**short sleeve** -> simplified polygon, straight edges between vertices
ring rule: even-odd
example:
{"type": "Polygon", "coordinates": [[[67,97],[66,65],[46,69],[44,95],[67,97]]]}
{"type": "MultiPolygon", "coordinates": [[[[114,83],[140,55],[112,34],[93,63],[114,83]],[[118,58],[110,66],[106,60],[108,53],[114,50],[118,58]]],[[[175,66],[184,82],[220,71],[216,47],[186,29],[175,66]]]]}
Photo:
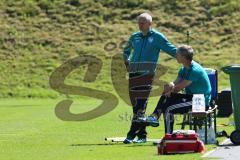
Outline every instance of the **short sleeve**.
{"type": "Polygon", "coordinates": [[[185,77],[187,78],[185,79],[193,82],[198,81],[198,80],[201,76],[202,73],[198,70],[194,70],[194,68],[191,73],[190,72],[189,76],[185,77]]]}
{"type": "Polygon", "coordinates": [[[183,74],[183,67],[181,67],[178,72],[178,77],[183,78],[184,77],[183,74]]]}

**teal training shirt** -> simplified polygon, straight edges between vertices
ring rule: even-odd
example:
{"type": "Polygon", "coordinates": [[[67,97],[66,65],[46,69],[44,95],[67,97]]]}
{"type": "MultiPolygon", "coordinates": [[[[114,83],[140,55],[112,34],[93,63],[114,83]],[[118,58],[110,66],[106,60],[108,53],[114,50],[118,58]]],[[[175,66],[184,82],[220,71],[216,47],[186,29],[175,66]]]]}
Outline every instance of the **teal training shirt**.
{"type": "Polygon", "coordinates": [[[138,32],[133,33],[129,39],[129,40],[124,49],[123,55],[124,61],[129,61],[131,66],[130,68],[130,72],[137,72],[141,70],[142,69],[149,71],[151,71],[150,70],[155,72],[156,65],[159,58],[160,51],[162,50],[171,56],[174,57],[176,56],[176,47],[168,41],[166,37],[161,33],[151,28],[148,33],[147,35],[143,36],[143,35],[140,31],[138,32]],[[149,64],[144,66],[144,63],[148,63],[149,64]]]}
{"type": "Polygon", "coordinates": [[[179,71],[178,76],[179,77],[186,80],[192,81],[192,83],[188,86],[185,88],[186,94],[204,94],[205,100],[206,105],[209,105],[211,98],[211,86],[210,81],[208,77],[207,73],[203,67],[201,65],[194,61],[192,61],[192,62],[189,69],[186,68],[182,66],[179,71]]]}

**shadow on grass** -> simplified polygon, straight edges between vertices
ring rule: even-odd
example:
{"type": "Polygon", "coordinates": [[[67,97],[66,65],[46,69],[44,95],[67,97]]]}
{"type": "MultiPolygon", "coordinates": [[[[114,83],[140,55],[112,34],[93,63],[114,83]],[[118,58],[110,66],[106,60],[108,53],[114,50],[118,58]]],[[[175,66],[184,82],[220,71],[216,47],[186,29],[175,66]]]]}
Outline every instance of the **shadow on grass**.
{"type": "Polygon", "coordinates": [[[149,144],[136,144],[132,145],[125,146],[127,147],[142,147],[151,146],[155,146],[157,145],[149,144]]]}
{"type": "Polygon", "coordinates": [[[133,147],[138,147],[151,146],[155,146],[152,144],[130,144],[116,143],[100,143],[98,144],[72,144],[69,146],[74,147],[89,146],[118,146],[133,147]]]}
{"type": "Polygon", "coordinates": [[[125,145],[127,144],[119,143],[101,143],[97,144],[71,144],[70,146],[74,147],[83,146],[107,146],[120,145],[125,145]]]}

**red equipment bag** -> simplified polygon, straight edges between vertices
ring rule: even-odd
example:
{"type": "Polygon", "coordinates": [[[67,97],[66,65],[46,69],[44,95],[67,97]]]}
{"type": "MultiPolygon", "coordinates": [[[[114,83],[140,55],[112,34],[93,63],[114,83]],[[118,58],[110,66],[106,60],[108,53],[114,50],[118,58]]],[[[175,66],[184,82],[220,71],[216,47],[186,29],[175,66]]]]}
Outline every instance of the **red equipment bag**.
{"type": "Polygon", "coordinates": [[[198,152],[203,153],[205,149],[204,144],[198,137],[194,130],[186,130],[188,131],[181,130],[177,130],[179,131],[174,131],[173,134],[166,134],[162,139],[158,145],[158,154],[163,154],[182,153],[187,153],[198,152]]]}

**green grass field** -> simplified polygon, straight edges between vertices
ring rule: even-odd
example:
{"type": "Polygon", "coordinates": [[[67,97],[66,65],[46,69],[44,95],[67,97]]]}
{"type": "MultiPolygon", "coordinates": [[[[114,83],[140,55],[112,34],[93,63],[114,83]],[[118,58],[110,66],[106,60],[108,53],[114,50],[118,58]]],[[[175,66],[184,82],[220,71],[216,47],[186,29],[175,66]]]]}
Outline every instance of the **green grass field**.
{"type": "MultiPolygon", "coordinates": [[[[202,159],[200,154],[189,154],[158,157],[156,147],[149,143],[141,145],[127,145],[104,142],[105,137],[125,136],[130,124],[131,108],[119,98],[119,105],[111,112],[92,120],[80,122],[63,121],[57,118],[54,112],[56,104],[66,97],[75,99],[71,111],[76,113],[89,111],[101,103],[101,100],[91,99],[80,94],[74,94],[70,91],[64,94],[57,92],[50,87],[49,80],[50,76],[59,66],[73,58],[89,55],[99,58],[102,64],[94,69],[101,69],[94,79],[91,74],[86,76],[87,65],[83,63],[72,71],[66,78],[65,83],[73,86],[88,87],[87,89],[101,90],[115,95],[119,94],[127,96],[127,84],[121,78],[124,69],[122,58],[122,42],[128,40],[131,33],[137,30],[136,17],[143,12],[150,12],[153,16],[153,27],[163,33],[176,46],[187,42],[186,32],[190,31],[189,43],[196,51],[195,59],[205,67],[217,69],[219,74],[219,90],[229,87],[229,77],[221,71],[221,67],[228,65],[240,63],[240,9],[240,0],[116,0],[0,0],[0,120],[0,160],[60,159],[64,160],[83,159],[130,159],[202,159]],[[111,78],[111,72],[119,73],[119,77],[115,77],[115,81],[121,79],[116,84],[111,78]],[[110,50],[104,48],[110,43],[117,45],[110,50]]],[[[161,53],[159,64],[168,70],[166,74],[160,76],[160,80],[170,81],[175,78],[179,64],[164,53],[161,53]]],[[[163,136],[163,124],[158,128],[148,128],[150,138],[159,138],[163,136]]],[[[226,129],[230,134],[234,127],[221,125],[229,123],[229,119],[222,119],[218,118],[218,129],[226,129]]],[[[148,107],[149,114],[157,102],[158,98],[151,98],[148,107]]],[[[207,145],[207,150],[214,149],[215,145],[207,145]]],[[[178,117],[179,123],[182,117],[178,117]]]]}
{"type": "MultiPolygon", "coordinates": [[[[49,88],[49,77],[54,70],[62,64],[70,59],[78,56],[89,55],[99,58],[102,62],[101,72],[98,74],[96,82],[89,87],[96,88],[102,87],[105,91],[113,91],[110,75],[112,69],[111,64],[114,55],[122,53],[122,41],[127,41],[132,32],[139,30],[136,21],[136,17],[143,12],[150,12],[153,16],[153,27],[163,33],[176,46],[187,42],[186,32],[190,31],[189,45],[192,45],[196,52],[196,60],[200,62],[205,67],[216,68],[219,72],[219,88],[221,89],[229,86],[228,76],[220,70],[223,66],[240,63],[240,15],[239,17],[240,0],[191,0],[189,1],[181,0],[100,0],[3,0],[0,3],[0,68],[0,97],[22,97],[47,98],[52,97],[56,98],[60,95],[49,88]],[[114,43],[116,46],[109,51],[103,48],[109,43],[114,43]]],[[[168,71],[162,78],[168,81],[176,77],[178,65],[175,60],[169,60],[169,56],[162,52],[159,63],[169,69],[168,71]]],[[[71,84],[84,85],[83,77],[86,65],[82,65],[73,71],[69,77],[71,84]]]]}
{"type": "MultiPolygon", "coordinates": [[[[133,159],[190,159],[202,159],[199,153],[162,156],[157,156],[157,148],[150,143],[138,145],[135,144],[125,145],[121,143],[104,142],[105,137],[125,136],[130,124],[130,118],[131,108],[121,101],[115,110],[103,116],[92,120],[81,122],[76,122],[62,121],[55,116],[54,110],[55,106],[61,99],[1,99],[0,104],[0,159],[7,160],[33,160],[48,160],[52,159],[61,160],[73,159],[90,160],[98,160],[111,159],[115,160],[126,159],[132,160],[133,159]]],[[[82,97],[82,98],[75,99],[71,111],[74,113],[85,112],[101,103],[101,101],[82,97]],[[82,106],[90,106],[88,108],[82,106]]],[[[163,125],[157,128],[148,128],[148,138],[161,138],[163,135],[163,125]]],[[[148,114],[152,111],[153,107],[157,100],[156,98],[151,98],[149,102],[148,114]]],[[[229,124],[229,119],[223,118],[218,120],[218,124],[229,124]]],[[[215,145],[206,145],[207,151],[215,148],[215,145]]],[[[233,129],[231,126],[223,127],[230,133],[233,129]]],[[[176,118],[176,123],[181,122],[181,117],[176,118]]],[[[176,130],[181,126],[175,126],[176,130]]],[[[220,125],[217,129],[223,129],[220,125]]],[[[222,137],[219,141],[223,141],[222,137]]]]}

